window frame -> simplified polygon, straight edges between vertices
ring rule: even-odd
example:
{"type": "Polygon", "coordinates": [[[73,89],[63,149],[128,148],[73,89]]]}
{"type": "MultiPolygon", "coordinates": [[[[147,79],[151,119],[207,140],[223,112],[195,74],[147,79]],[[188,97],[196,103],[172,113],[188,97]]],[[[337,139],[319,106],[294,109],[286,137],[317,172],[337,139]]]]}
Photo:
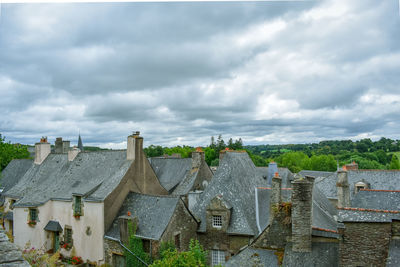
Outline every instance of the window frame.
{"type": "Polygon", "coordinates": [[[72,227],[68,226],[65,226],[64,229],[64,243],[68,244],[68,245],[72,246],[73,242],[73,234],[72,227]],[[70,232],[70,236],[69,234],[70,232]]]}
{"type": "Polygon", "coordinates": [[[38,220],[38,209],[36,208],[29,208],[29,221],[32,222],[37,222],[38,220]]]}
{"type": "Polygon", "coordinates": [[[221,229],[223,224],[222,223],[222,215],[212,215],[212,224],[213,228],[221,229]]]}
{"type": "Polygon", "coordinates": [[[73,196],[73,216],[78,217],[83,216],[83,212],[82,197],[80,196],[73,196]]]}
{"type": "Polygon", "coordinates": [[[225,251],[221,250],[212,250],[211,253],[211,266],[215,266],[222,265],[226,263],[225,256],[225,251]]]}

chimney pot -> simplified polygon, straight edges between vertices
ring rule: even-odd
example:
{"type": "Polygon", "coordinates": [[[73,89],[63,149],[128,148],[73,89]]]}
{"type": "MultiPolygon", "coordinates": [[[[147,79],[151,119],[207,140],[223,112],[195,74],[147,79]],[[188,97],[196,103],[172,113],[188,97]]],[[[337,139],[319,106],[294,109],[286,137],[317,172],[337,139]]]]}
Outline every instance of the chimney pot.
{"type": "Polygon", "coordinates": [[[40,142],[35,144],[35,156],[34,163],[40,165],[46,158],[50,153],[51,151],[51,147],[49,143],[47,141],[47,137],[42,137],[40,140],[40,142]]]}

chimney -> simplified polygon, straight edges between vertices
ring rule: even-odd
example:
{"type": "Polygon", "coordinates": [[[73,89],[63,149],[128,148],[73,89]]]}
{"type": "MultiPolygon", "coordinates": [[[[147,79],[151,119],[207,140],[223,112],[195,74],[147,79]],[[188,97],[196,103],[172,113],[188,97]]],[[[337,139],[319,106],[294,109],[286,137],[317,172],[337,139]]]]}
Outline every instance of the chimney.
{"type": "Polygon", "coordinates": [[[197,150],[192,152],[192,168],[200,168],[201,165],[204,160],[205,162],[205,154],[202,150],[201,147],[197,147],[196,149],[197,150]]]}
{"type": "Polygon", "coordinates": [[[282,180],[280,176],[279,178],[279,174],[277,171],[272,179],[271,187],[270,204],[270,208],[269,223],[271,223],[273,219],[274,209],[275,207],[281,203],[281,188],[282,180]]]}
{"type": "Polygon", "coordinates": [[[292,181],[292,250],[298,252],[311,252],[312,246],[312,199],[313,181],[313,177],[309,177],[305,178],[302,178],[292,181]]]}
{"type": "Polygon", "coordinates": [[[220,151],[219,156],[219,162],[221,162],[223,158],[228,151],[230,151],[228,147],[224,148],[226,149],[220,151]]]}
{"type": "Polygon", "coordinates": [[[346,207],[350,207],[350,190],[348,180],[348,175],[347,171],[337,171],[338,179],[338,180],[336,185],[337,187],[338,205],[337,203],[338,208],[346,207]]]}
{"type": "Polygon", "coordinates": [[[54,152],[57,153],[63,153],[63,142],[62,137],[57,137],[55,143],[54,152]]]}
{"type": "Polygon", "coordinates": [[[267,180],[268,184],[271,184],[272,182],[272,177],[274,177],[275,173],[279,171],[278,170],[277,163],[275,162],[270,162],[268,166],[267,176],[267,180]]]}
{"type": "Polygon", "coordinates": [[[68,151],[68,161],[73,161],[78,154],[79,154],[80,150],[79,148],[75,147],[73,147],[73,149],[68,151]]]}
{"type": "Polygon", "coordinates": [[[140,137],[140,133],[141,132],[137,131],[132,134],[133,135],[128,136],[127,143],[127,160],[134,160],[136,159],[136,155],[139,155],[139,151],[143,149],[143,139],[144,138],[140,137]]]}
{"type": "Polygon", "coordinates": [[[62,141],[62,153],[68,153],[70,146],[70,141],[62,141]]]}
{"type": "Polygon", "coordinates": [[[128,215],[119,216],[118,218],[118,222],[120,237],[120,241],[124,244],[128,244],[129,240],[130,232],[129,225],[130,223],[128,222],[132,222],[132,227],[134,222],[136,225],[136,231],[138,226],[138,221],[137,217],[132,217],[129,211],[128,214],[128,215]]]}
{"type": "Polygon", "coordinates": [[[47,141],[47,137],[42,137],[40,140],[40,142],[35,144],[35,156],[34,163],[40,165],[46,158],[50,153],[51,151],[51,147],[49,143],[47,141]]]}
{"type": "Polygon", "coordinates": [[[358,169],[358,165],[354,160],[352,163],[344,165],[343,168],[343,170],[347,171],[351,170],[353,171],[357,171],[358,169]]]}

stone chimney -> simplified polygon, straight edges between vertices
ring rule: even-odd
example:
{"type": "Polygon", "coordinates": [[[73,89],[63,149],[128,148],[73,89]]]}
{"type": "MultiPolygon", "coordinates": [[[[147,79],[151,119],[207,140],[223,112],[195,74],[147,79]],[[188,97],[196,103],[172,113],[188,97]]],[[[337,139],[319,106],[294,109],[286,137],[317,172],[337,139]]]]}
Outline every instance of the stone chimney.
{"type": "Polygon", "coordinates": [[[127,160],[135,160],[139,154],[139,151],[143,149],[143,139],[144,138],[140,137],[140,133],[141,132],[137,131],[132,134],[133,135],[128,136],[127,143],[127,160]]]}
{"type": "Polygon", "coordinates": [[[279,205],[281,202],[281,188],[282,180],[280,176],[279,178],[279,174],[277,171],[272,179],[271,187],[270,204],[270,208],[269,223],[271,223],[273,219],[275,210],[278,204],[279,205]]]}
{"type": "Polygon", "coordinates": [[[47,137],[42,137],[40,140],[40,142],[35,144],[35,156],[34,163],[40,165],[46,158],[50,153],[51,152],[51,148],[50,143],[47,142],[47,137]]]}
{"type": "Polygon", "coordinates": [[[342,169],[345,171],[357,171],[358,169],[358,164],[354,161],[350,164],[348,164],[344,165],[342,169]]]}
{"type": "Polygon", "coordinates": [[[313,181],[314,181],[313,177],[305,177],[307,178],[302,178],[292,181],[292,250],[298,252],[311,252],[312,246],[312,199],[313,181]]]}
{"type": "Polygon", "coordinates": [[[226,149],[220,151],[219,156],[219,162],[221,162],[223,158],[228,151],[230,151],[228,147],[224,148],[226,149]]]}
{"type": "Polygon", "coordinates": [[[267,176],[267,180],[268,184],[271,184],[272,182],[272,177],[274,177],[275,173],[279,172],[278,171],[277,163],[275,162],[270,162],[268,166],[267,176]]]}
{"type": "Polygon", "coordinates": [[[192,168],[200,168],[201,165],[204,160],[205,162],[205,154],[202,150],[201,147],[197,147],[196,150],[197,151],[192,152],[192,168]]]}
{"type": "Polygon", "coordinates": [[[73,149],[68,151],[68,161],[73,161],[78,154],[79,154],[80,150],[79,148],[75,147],[73,147],[73,149]]]}
{"type": "Polygon", "coordinates": [[[129,240],[130,233],[129,232],[129,222],[136,223],[136,230],[138,226],[138,221],[137,217],[132,217],[130,213],[130,212],[127,213],[129,214],[118,217],[118,222],[120,237],[120,241],[124,244],[128,244],[129,240]]]}
{"type": "Polygon", "coordinates": [[[339,171],[337,172],[338,180],[336,185],[337,187],[338,205],[337,203],[338,208],[346,207],[350,207],[350,190],[348,180],[348,175],[347,171],[339,171]]]}
{"type": "Polygon", "coordinates": [[[63,141],[62,144],[62,153],[68,153],[70,146],[70,141],[63,141]]]}
{"type": "Polygon", "coordinates": [[[63,142],[62,137],[57,137],[55,143],[54,152],[57,153],[63,153],[63,142]]]}

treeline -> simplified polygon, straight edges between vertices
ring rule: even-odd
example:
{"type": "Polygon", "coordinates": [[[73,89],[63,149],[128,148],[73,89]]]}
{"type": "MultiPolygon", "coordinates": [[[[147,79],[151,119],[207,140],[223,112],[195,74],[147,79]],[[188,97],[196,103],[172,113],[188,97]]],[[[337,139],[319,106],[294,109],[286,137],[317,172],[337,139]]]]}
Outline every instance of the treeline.
{"type": "Polygon", "coordinates": [[[0,134],[0,171],[2,171],[8,164],[12,159],[23,159],[28,158],[30,157],[30,153],[29,153],[26,145],[14,144],[9,143],[11,142],[5,142],[5,138],[0,134]]]}

